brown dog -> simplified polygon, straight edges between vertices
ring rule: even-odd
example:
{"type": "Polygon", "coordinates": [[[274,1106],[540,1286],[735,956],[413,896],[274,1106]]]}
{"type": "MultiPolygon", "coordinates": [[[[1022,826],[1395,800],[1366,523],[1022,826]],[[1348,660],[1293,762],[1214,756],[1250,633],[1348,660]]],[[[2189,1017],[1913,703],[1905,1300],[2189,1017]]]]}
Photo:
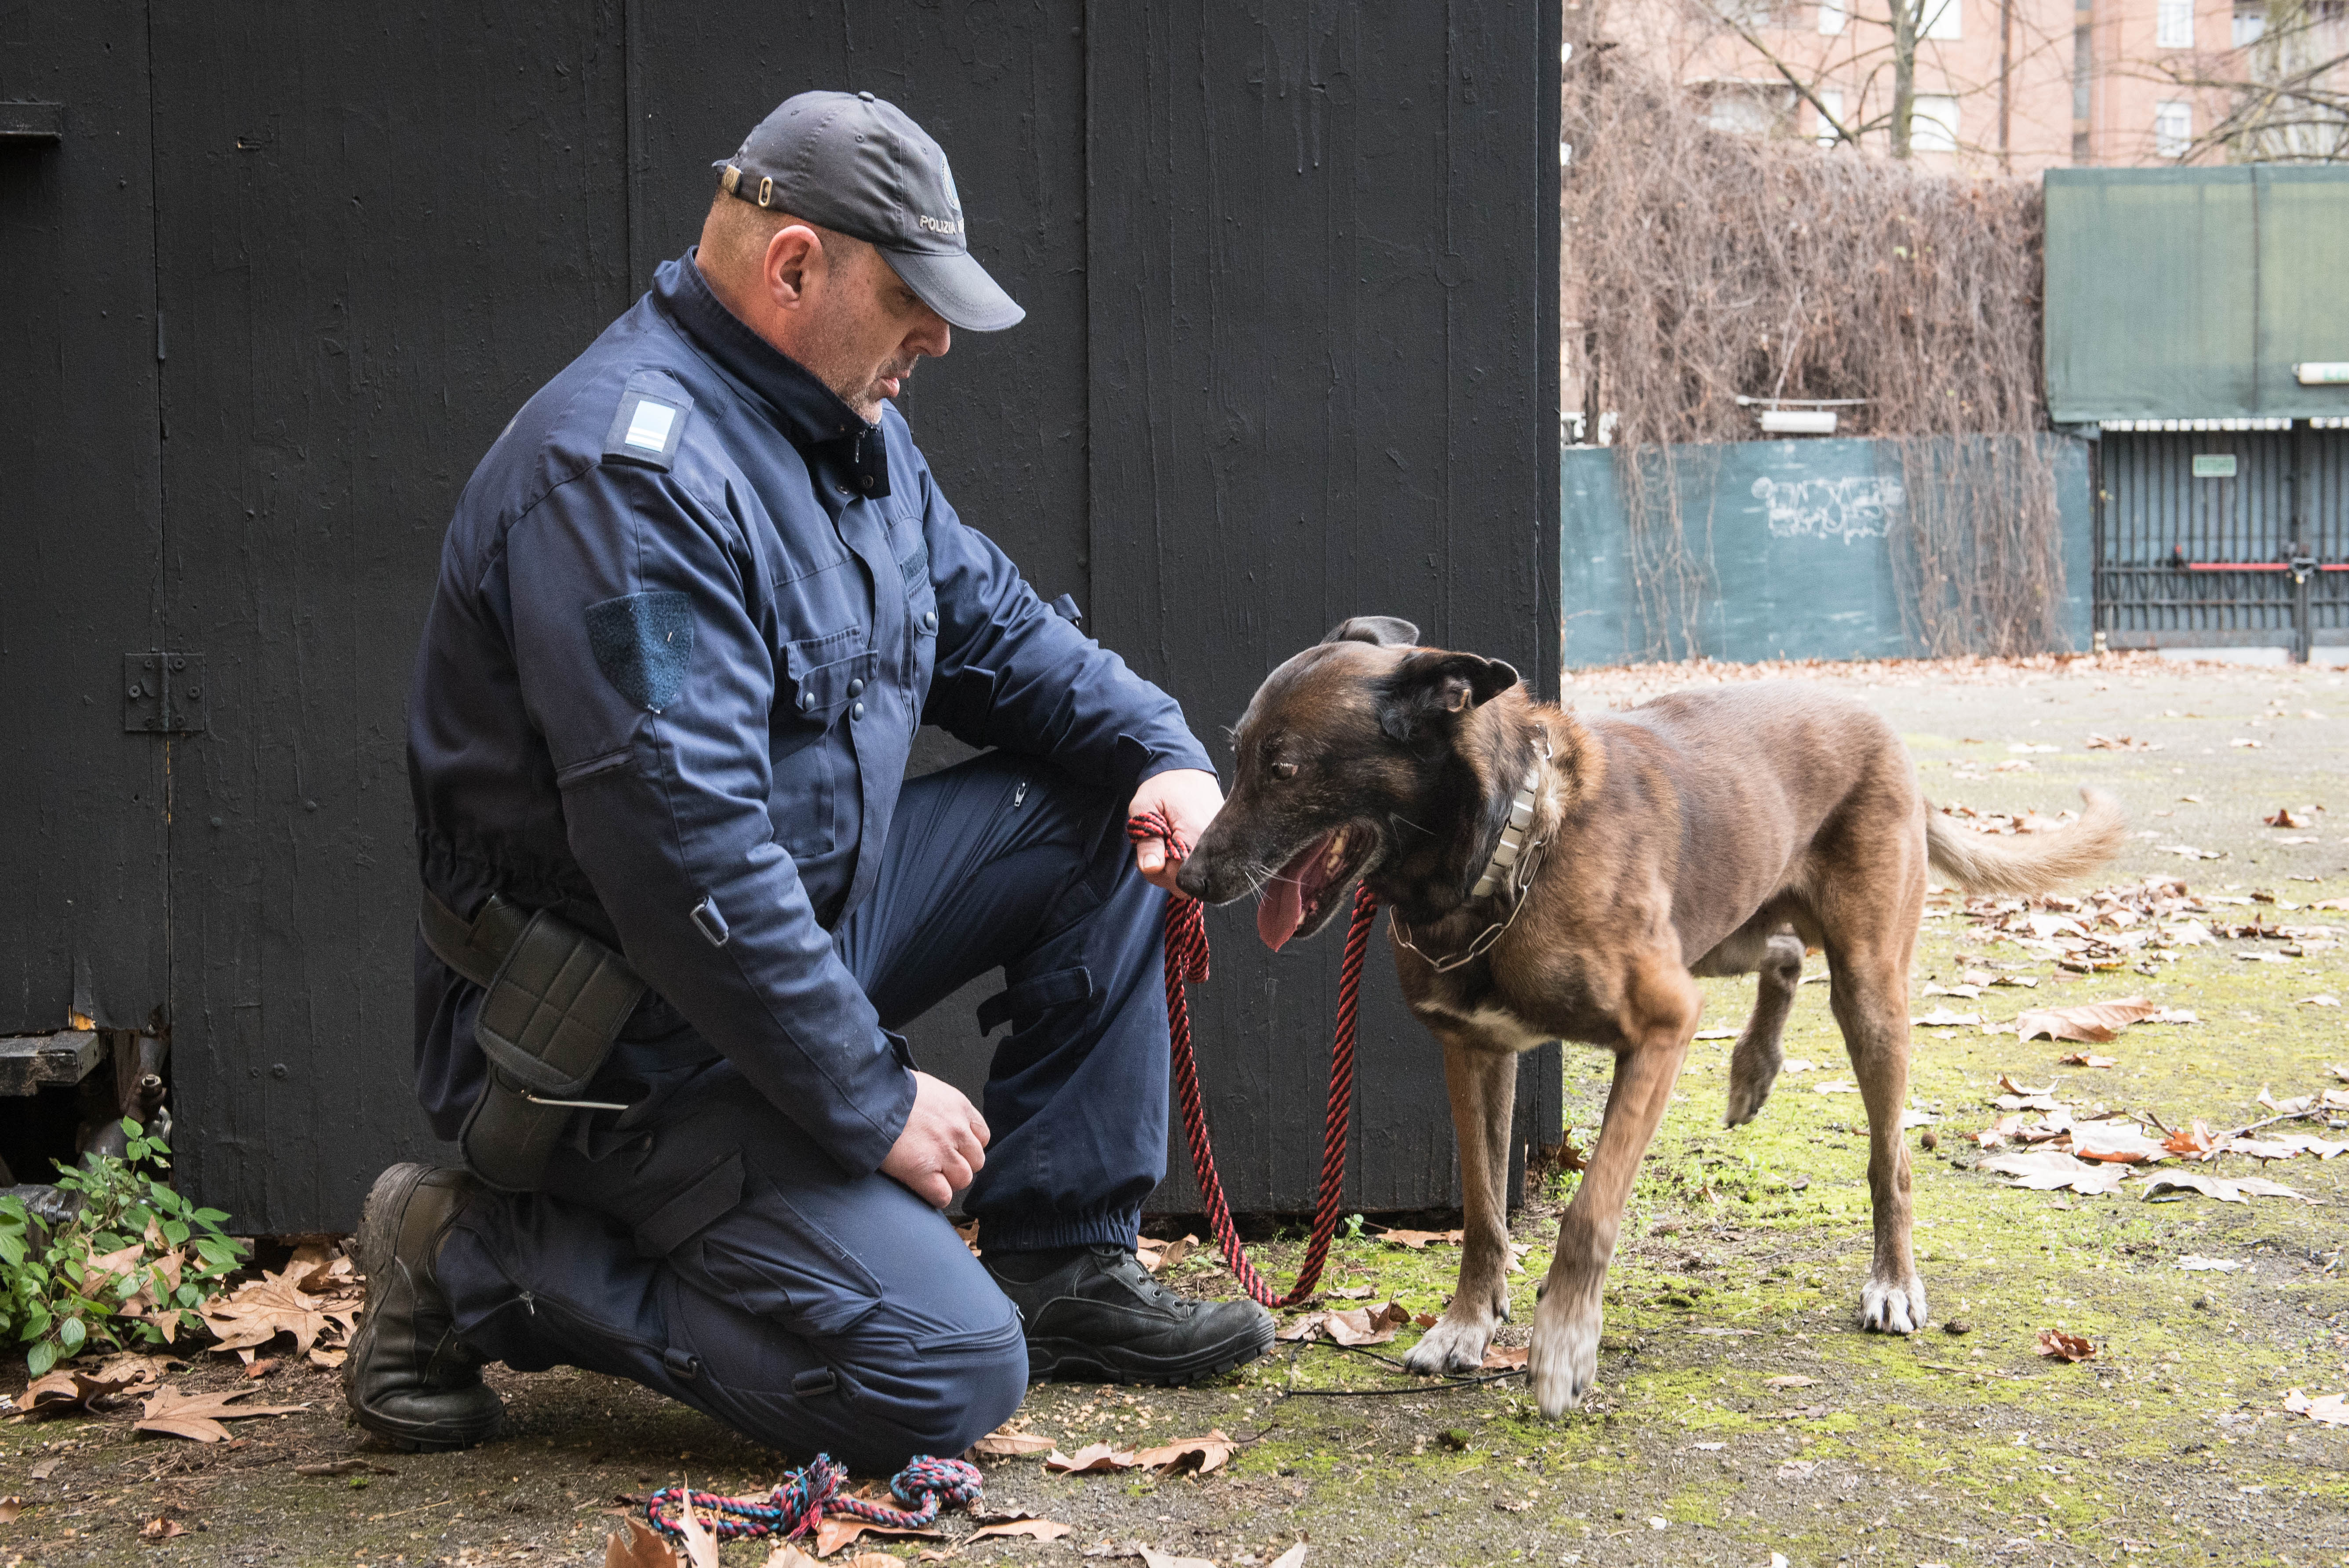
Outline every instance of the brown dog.
{"type": "Polygon", "coordinates": [[[1465,1240],[1458,1288],[1451,1305],[1406,1358],[1422,1374],[1476,1367],[1507,1305],[1505,1177],[1517,1053],[1556,1037],[1607,1047],[1618,1058],[1604,1123],[1580,1186],[1567,1209],[1537,1313],[1529,1366],[1541,1411],[1553,1418],[1578,1404],[1595,1378],[1603,1284],[1636,1168],[1665,1109],[1702,1006],[1694,977],[1761,972],[1756,1006],[1733,1048],[1726,1123],[1749,1121],[1772,1088],[1806,945],[1825,950],[1833,978],[1830,999],[1868,1112],[1875,1253],[1859,1308],[1866,1327],[1908,1335],[1927,1323],[1927,1301],[1911,1253],[1910,1168],[1899,1128],[1907,1097],[1909,977],[1930,865],[1964,889],[2031,893],[2094,870],[2118,849],[2125,827],[2116,801],[2091,791],[2079,825],[2025,847],[1964,832],[1928,808],[1901,741],[1881,718],[1852,700],[1799,685],[1767,684],[1661,697],[1628,712],[1584,720],[1527,697],[1511,666],[1472,655],[1420,648],[1410,623],[1371,616],[1348,621],[1268,677],[1240,720],[1233,793],[1179,873],[1184,890],[1214,903],[1260,892],[1259,932],[1272,946],[1326,924],[1358,875],[1392,913],[1392,938],[1404,996],[1443,1046],[1464,1192],[1465,1240]]]}

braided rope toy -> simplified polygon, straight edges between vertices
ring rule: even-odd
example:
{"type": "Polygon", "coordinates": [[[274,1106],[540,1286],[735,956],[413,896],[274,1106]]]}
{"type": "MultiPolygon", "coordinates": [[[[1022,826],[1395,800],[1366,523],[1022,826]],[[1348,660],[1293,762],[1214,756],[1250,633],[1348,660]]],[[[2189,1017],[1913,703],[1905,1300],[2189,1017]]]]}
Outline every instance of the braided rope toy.
{"type": "Polygon", "coordinates": [[[923,1529],[934,1522],[943,1505],[972,1505],[984,1490],[979,1470],[966,1461],[926,1456],[914,1457],[890,1481],[890,1492],[905,1508],[896,1509],[843,1493],[847,1467],[820,1453],[809,1465],[788,1473],[765,1497],[730,1497],[677,1486],[656,1491],[646,1504],[647,1522],[667,1537],[682,1540],[682,1531],[667,1512],[688,1500],[695,1516],[720,1541],[773,1536],[786,1540],[813,1532],[824,1515],[846,1516],[891,1529],[923,1529]]]}

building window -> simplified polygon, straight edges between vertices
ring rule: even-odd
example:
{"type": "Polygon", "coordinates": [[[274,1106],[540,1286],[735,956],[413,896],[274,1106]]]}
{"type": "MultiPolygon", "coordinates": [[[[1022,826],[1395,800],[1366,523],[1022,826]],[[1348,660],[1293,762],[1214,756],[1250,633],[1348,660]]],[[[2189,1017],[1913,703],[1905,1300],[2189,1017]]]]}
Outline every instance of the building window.
{"type": "Polygon", "coordinates": [[[2094,57],[2092,28],[2084,26],[2075,27],[2074,37],[2075,57],[2073,66],[2073,119],[2076,121],[2087,121],[2091,113],[2091,85],[2094,57]]]}
{"type": "Polygon", "coordinates": [[[1752,30],[1759,30],[1774,25],[1773,0],[1712,0],[1720,15],[1734,26],[1752,30]]]}
{"type": "Polygon", "coordinates": [[[2157,46],[2167,49],[2181,49],[2193,47],[2193,0],[2158,0],[2157,46]]]}
{"type": "Polygon", "coordinates": [[[2237,48],[2245,47],[2258,41],[2266,31],[2266,5],[2259,0],[2247,5],[2239,0],[2232,11],[2231,45],[2237,48]]]}
{"type": "Polygon", "coordinates": [[[1955,41],[1961,38],[1961,0],[1920,0],[1925,20],[1920,36],[1932,39],[1955,41]]]}
{"type": "Polygon", "coordinates": [[[1955,96],[1920,94],[1914,98],[1910,124],[1910,137],[1912,150],[1950,152],[1957,150],[1959,129],[1959,103],[1955,96]]]}
{"type": "Polygon", "coordinates": [[[1839,122],[1844,119],[1844,96],[1840,89],[1822,88],[1816,92],[1816,103],[1826,113],[1816,116],[1815,139],[1820,147],[1834,147],[1840,139],[1829,119],[1839,122]]]}
{"type": "Polygon", "coordinates": [[[1794,129],[1795,89],[1779,83],[1757,83],[1732,80],[1720,80],[1698,85],[1706,108],[1706,122],[1713,130],[1758,135],[1794,129]]]}
{"type": "Polygon", "coordinates": [[[2184,101],[2164,100],[2157,103],[2154,120],[2156,155],[2161,158],[2174,160],[2184,157],[2192,143],[2191,107],[2184,101]]]}
{"type": "Polygon", "coordinates": [[[1826,36],[1839,36],[1844,31],[1847,17],[1845,0],[1820,0],[1816,15],[1817,33],[1826,36]]]}

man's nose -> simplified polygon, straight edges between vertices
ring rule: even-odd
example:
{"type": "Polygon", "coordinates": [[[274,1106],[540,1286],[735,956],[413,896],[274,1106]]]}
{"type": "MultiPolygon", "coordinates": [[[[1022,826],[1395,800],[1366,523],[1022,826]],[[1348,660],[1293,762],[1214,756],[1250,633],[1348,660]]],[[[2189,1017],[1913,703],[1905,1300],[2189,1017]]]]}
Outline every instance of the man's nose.
{"type": "Polygon", "coordinates": [[[933,313],[907,336],[905,346],[916,354],[936,357],[945,356],[951,346],[951,328],[943,318],[933,313]]]}

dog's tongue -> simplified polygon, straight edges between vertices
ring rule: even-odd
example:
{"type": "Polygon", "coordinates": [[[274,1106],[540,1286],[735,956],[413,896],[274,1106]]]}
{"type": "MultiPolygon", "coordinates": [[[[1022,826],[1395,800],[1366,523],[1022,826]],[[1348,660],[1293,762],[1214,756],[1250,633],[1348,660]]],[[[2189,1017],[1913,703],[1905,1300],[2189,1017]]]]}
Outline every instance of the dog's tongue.
{"type": "Polygon", "coordinates": [[[1294,934],[1304,919],[1302,879],[1307,867],[1312,864],[1322,851],[1326,839],[1316,839],[1278,872],[1258,904],[1257,918],[1258,934],[1268,948],[1278,952],[1294,934]]]}

